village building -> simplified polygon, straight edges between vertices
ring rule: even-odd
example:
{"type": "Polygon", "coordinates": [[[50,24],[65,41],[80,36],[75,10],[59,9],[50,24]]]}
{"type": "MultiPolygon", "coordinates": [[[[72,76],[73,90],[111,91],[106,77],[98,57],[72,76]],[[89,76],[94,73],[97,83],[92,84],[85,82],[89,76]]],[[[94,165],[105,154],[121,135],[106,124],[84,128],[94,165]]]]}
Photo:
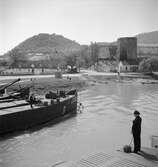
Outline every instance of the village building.
{"type": "Polygon", "coordinates": [[[120,64],[121,61],[121,66],[120,70],[123,72],[134,72],[138,71],[139,60],[137,56],[137,38],[135,37],[123,37],[125,38],[120,38],[116,41],[118,42],[110,43],[96,43],[97,45],[98,64],[98,71],[113,72],[114,72],[118,71],[118,67],[120,64]]]}
{"type": "Polygon", "coordinates": [[[100,42],[100,44],[98,41],[97,46],[98,53],[97,51],[98,57],[98,71],[113,72],[117,71],[116,70],[117,63],[116,60],[117,48],[117,44],[115,43],[113,44],[100,42]]]}

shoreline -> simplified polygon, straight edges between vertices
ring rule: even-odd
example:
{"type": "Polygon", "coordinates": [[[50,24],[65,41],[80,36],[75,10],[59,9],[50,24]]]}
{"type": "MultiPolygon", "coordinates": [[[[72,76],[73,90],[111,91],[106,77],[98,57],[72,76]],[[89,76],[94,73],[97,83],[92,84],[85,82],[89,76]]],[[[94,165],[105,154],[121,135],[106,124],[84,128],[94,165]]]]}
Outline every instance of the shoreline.
{"type": "Polygon", "coordinates": [[[14,80],[14,79],[21,78],[21,81],[12,86],[8,88],[8,91],[13,91],[17,89],[17,90],[21,87],[30,87],[32,92],[36,93],[38,95],[42,95],[50,91],[56,91],[57,89],[61,90],[66,89],[64,90],[76,89],[80,91],[84,90],[90,86],[93,86],[97,84],[107,84],[110,82],[118,82],[122,83],[127,82],[133,82],[143,84],[158,84],[158,81],[150,76],[149,75],[145,75],[141,73],[121,73],[120,77],[118,77],[117,73],[102,73],[94,71],[84,71],[84,69],[81,73],[73,74],[64,74],[62,79],[56,79],[54,75],[47,75],[17,76],[4,76],[0,78],[0,82],[2,86],[3,85],[10,82],[14,80]],[[68,77],[72,79],[70,81],[68,77]]]}
{"type": "Polygon", "coordinates": [[[37,95],[44,95],[50,91],[65,90],[77,89],[77,91],[80,91],[86,89],[88,85],[87,81],[84,80],[84,79],[77,77],[71,77],[71,80],[66,79],[66,78],[61,79],[57,79],[52,77],[48,79],[44,78],[36,78],[29,80],[23,80],[20,82],[15,84],[8,88],[8,92],[11,91],[18,90],[21,86],[21,88],[25,87],[29,87],[32,93],[35,93],[37,95]]]}

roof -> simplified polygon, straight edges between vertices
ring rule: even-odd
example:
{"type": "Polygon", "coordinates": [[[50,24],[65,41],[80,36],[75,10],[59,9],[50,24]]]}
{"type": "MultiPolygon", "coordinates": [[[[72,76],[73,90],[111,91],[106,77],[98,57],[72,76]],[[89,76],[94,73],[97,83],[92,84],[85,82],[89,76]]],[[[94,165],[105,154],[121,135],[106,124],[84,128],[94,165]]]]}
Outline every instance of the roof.
{"type": "Polygon", "coordinates": [[[137,38],[135,37],[122,37],[118,38],[118,40],[127,39],[133,39],[137,40],[137,38]]]}

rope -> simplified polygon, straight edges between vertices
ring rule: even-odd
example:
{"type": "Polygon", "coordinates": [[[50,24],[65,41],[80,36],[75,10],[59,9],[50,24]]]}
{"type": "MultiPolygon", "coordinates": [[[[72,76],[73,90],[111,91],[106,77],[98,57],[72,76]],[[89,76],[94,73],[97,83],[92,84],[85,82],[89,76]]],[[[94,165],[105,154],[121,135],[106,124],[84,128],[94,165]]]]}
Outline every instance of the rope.
{"type": "Polygon", "coordinates": [[[130,142],[129,145],[131,145],[133,141],[133,137],[132,137],[130,142]]]}

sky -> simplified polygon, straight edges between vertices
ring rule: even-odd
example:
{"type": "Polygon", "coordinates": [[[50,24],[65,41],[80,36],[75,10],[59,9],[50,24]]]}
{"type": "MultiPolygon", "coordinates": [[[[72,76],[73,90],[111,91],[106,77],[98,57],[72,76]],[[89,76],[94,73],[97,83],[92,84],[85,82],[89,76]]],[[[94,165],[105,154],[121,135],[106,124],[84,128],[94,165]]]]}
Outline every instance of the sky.
{"type": "Polygon", "coordinates": [[[54,33],[62,35],[81,44],[88,44],[93,41],[100,42],[109,42],[117,40],[117,38],[127,36],[133,36],[139,33],[146,32],[154,31],[158,30],[158,0],[0,0],[0,54],[5,53],[10,50],[23,41],[32,36],[41,33],[47,33],[52,34],[54,33]]]}

